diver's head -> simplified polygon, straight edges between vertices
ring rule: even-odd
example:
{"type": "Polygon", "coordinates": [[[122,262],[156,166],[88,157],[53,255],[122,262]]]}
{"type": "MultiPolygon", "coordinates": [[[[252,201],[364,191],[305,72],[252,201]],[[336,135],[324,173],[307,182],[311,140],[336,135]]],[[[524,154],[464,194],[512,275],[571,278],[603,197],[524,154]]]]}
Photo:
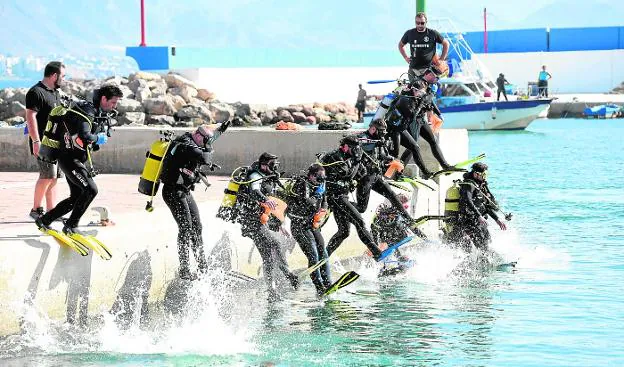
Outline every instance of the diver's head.
{"type": "Polygon", "coordinates": [[[369,126],[368,131],[370,135],[378,139],[380,139],[384,137],[386,133],[387,129],[387,125],[383,119],[374,119],[376,120],[372,120],[369,126]]]}
{"type": "Polygon", "coordinates": [[[321,164],[315,163],[311,165],[310,165],[308,169],[307,176],[310,182],[314,183],[315,184],[320,184],[326,181],[326,173],[324,168],[321,164]]]}
{"type": "Polygon", "coordinates": [[[340,141],[340,151],[346,156],[358,159],[362,157],[362,149],[360,145],[359,141],[357,137],[353,135],[349,135],[344,137],[340,141]]]}
{"type": "Polygon", "coordinates": [[[473,177],[479,181],[485,181],[487,178],[488,172],[488,168],[487,164],[480,162],[476,162],[478,163],[474,163],[471,167],[471,172],[473,177]]]}
{"type": "Polygon", "coordinates": [[[93,102],[95,107],[99,108],[104,111],[111,111],[115,109],[119,100],[123,97],[123,93],[121,89],[117,86],[113,84],[108,84],[94,91],[93,102]]]}
{"type": "Polygon", "coordinates": [[[276,173],[279,168],[278,156],[268,152],[263,152],[258,159],[259,167],[260,171],[266,174],[271,174],[276,173]]]}
{"type": "Polygon", "coordinates": [[[208,151],[212,151],[211,139],[214,135],[214,129],[209,125],[200,125],[192,134],[193,141],[200,147],[208,151]]]}

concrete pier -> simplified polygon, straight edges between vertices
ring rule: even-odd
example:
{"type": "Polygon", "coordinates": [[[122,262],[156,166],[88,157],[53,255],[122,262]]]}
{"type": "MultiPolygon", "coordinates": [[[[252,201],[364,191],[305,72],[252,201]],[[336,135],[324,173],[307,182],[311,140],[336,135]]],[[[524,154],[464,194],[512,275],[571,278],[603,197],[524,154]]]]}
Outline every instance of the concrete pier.
{"type": "MultiPolygon", "coordinates": [[[[91,207],[105,206],[109,209],[114,226],[88,226],[89,222],[98,222],[96,212],[88,211],[80,225],[84,231],[94,234],[112,249],[113,259],[106,261],[91,253],[84,257],[39,232],[28,215],[37,174],[29,171],[34,167],[34,161],[26,152],[24,135],[15,134],[14,129],[0,129],[0,145],[4,154],[0,162],[0,258],[0,336],[21,332],[26,314],[36,312],[51,320],[63,320],[75,324],[83,324],[103,313],[112,312],[120,321],[137,313],[147,318],[176,304],[176,295],[184,283],[177,275],[178,261],[176,240],[177,228],[159,193],[154,201],[155,211],[149,214],[144,208],[147,197],[136,191],[146,149],[159,132],[120,129],[94,159],[100,170],[108,172],[125,172],[130,174],[103,174],[96,177],[99,193],[91,207]]],[[[315,160],[314,152],[335,147],[341,132],[322,132],[282,133],[271,131],[233,130],[229,131],[217,142],[215,161],[223,166],[223,172],[230,171],[238,165],[249,164],[264,150],[280,153],[285,170],[294,172],[304,168],[315,160]]],[[[221,175],[210,178],[212,186],[206,190],[200,185],[194,192],[202,217],[206,253],[219,259],[224,268],[254,278],[261,277],[261,264],[259,254],[249,239],[241,237],[239,226],[215,218],[228,177],[221,175]]],[[[443,207],[445,190],[451,180],[451,176],[441,178],[441,190],[418,189],[411,193],[413,215],[439,214],[443,207]]],[[[467,133],[462,130],[443,130],[440,138],[443,149],[451,163],[467,159],[468,145],[467,133]]],[[[366,249],[352,229],[351,235],[334,256],[332,262],[363,255],[366,249]]],[[[288,262],[291,269],[305,269],[308,263],[298,246],[286,243],[288,262]]],[[[369,222],[375,209],[383,199],[374,193],[364,218],[369,222]]],[[[335,222],[331,219],[323,229],[323,235],[327,239],[336,232],[335,222]]],[[[437,235],[438,223],[428,223],[421,228],[431,236],[437,235]]],[[[63,180],[59,184],[59,200],[69,195],[67,186],[63,180]]],[[[430,163],[432,158],[429,149],[422,150],[430,163]]],[[[307,279],[302,286],[312,287],[307,279]]],[[[54,223],[59,230],[61,223],[54,223]]],[[[265,287],[260,281],[258,287],[265,287]]]]}

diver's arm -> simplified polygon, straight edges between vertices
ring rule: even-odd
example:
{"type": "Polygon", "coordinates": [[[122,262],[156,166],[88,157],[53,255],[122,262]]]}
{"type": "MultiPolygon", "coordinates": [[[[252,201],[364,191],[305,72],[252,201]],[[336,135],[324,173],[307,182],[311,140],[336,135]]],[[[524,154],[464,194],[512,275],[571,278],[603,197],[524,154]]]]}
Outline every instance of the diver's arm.
{"type": "MultiPolygon", "coordinates": [[[[73,114],[68,118],[78,120],[77,124],[78,128],[77,132],[78,136],[86,145],[94,143],[98,140],[97,134],[91,133],[92,126],[90,122],[83,117],[73,114]]],[[[73,122],[67,122],[71,124],[73,122]]]]}
{"type": "Polygon", "coordinates": [[[218,128],[214,130],[213,135],[209,140],[209,144],[213,144],[227,129],[229,126],[231,122],[231,120],[226,120],[228,121],[223,122],[218,128]]]}
{"type": "Polygon", "coordinates": [[[249,181],[254,181],[249,184],[250,186],[250,194],[253,199],[261,202],[265,202],[269,201],[268,197],[261,191],[261,185],[263,177],[259,173],[253,172],[249,177],[249,181]]]}

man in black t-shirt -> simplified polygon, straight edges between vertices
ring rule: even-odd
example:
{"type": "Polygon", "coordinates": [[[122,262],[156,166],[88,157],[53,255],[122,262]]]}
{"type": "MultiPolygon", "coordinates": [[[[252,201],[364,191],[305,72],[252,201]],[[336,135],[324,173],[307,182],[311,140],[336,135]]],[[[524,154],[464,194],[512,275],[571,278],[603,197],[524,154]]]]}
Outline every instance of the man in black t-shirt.
{"type": "Polygon", "coordinates": [[[57,178],[63,176],[56,163],[45,162],[38,158],[42,138],[51,110],[60,103],[58,90],[63,83],[65,71],[65,67],[60,61],[52,61],[45,66],[44,73],[44,78],[28,90],[26,97],[26,119],[29,137],[29,145],[31,154],[36,157],[39,168],[39,178],[35,186],[34,199],[33,207],[29,215],[34,219],[36,219],[45,213],[42,206],[44,196],[46,200],[46,209],[50,210],[56,206],[56,188],[57,178]]]}
{"type": "Polygon", "coordinates": [[[410,82],[413,82],[417,76],[422,75],[426,69],[430,67],[434,56],[436,53],[436,46],[438,43],[443,45],[442,53],[440,57],[440,62],[445,62],[449,48],[449,42],[443,38],[439,32],[435,30],[426,28],[427,18],[425,13],[421,12],[416,15],[415,20],[416,27],[405,32],[398,44],[399,51],[404,59],[409,65],[408,74],[410,82]],[[406,44],[410,44],[410,56],[408,57],[404,49],[406,44]]]}

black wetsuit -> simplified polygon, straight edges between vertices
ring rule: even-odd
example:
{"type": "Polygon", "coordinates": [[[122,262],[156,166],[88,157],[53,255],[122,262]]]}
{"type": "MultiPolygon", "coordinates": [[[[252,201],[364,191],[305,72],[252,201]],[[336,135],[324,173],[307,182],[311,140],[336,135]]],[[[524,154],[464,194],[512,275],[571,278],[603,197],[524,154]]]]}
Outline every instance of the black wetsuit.
{"type": "MultiPolygon", "coordinates": [[[[433,155],[444,170],[451,167],[446,160],[437,141],[436,137],[430,125],[426,119],[427,113],[431,111],[439,116],[442,114],[433,101],[433,92],[427,87],[427,92],[422,98],[415,101],[419,106],[415,108],[417,115],[414,119],[413,114],[407,131],[417,144],[420,137],[424,138],[430,146],[433,155]]],[[[416,149],[411,149],[405,150],[401,156],[401,160],[404,164],[408,164],[413,155],[416,164],[423,172],[427,172],[419,147],[416,149]]]]}
{"type": "Polygon", "coordinates": [[[85,164],[89,159],[91,151],[97,151],[99,147],[96,143],[98,137],[97,133],[102,127],[95,121],[95,117],[100,115],[101,111],[88,101],[80,101],[72,104],[67,112],[63,115],[49,117],[50,123],[59,127],[43,133],[45,139],[49,139],[60,143],[56,156],[60,169],[64,172],[70,189],[70,197],[59,202],[55,207],[40,218],[42,223],[47,225],[71,211],[71,215],[65,222],[65,228],[75,228],[98,192],[97,186],[92,178],[95,174],[93,170],[87,168],[85,164]]]}
{"type": "Polygon", "coordinates": [[[362,140],[361,144],[363,152],[362,163],[366,170],[366,174],[359,179],[356,193],[357,203],[357,207],[360,213],[364,213],[368,206],[371,190],[375,191],[390,201],[390,202],[401,214],[405,219],[410,220],[412,219],[408,212],[403,206],[399,199],[388,183],[383,178],[384,163],[391,161],[393,157],[387,154],[385,144],[376,137],[372,136],[367,130],[358,135],[358,139],[362,140]]]}
{"type": "MultiPolygon", "coordinates": [[[[322,260],[326,259],[328,256],[320,228],[313,228],[315,214],[320,210],[327,208],[327,201],[325,195],[315,192],[318,186],[309,181],[305,175],[295,178],[288,200],[288,215],[291,219],[291,233],[308,259],[308,266],[310,267],[322,260]]],[[[329,263],[327,263],[318,269],[310,274],[312,281],[316,288],[318,293],[323,293],[331,284],[329,263]]]]}
{"type": "Polygon", "coordinates": [[[359,173],[361,177],[366,174],[363,166],[352,158],[345,156],[340,150],[336,150],[322,156],[320,160],[325,169],[327,176],[327,189],[326,194],[329,208],[333,213],[338,229],[336,233],[330,240],[327,247],[328,254],[333,253],[350,234],[350,225],[353,224],[356,228],[358,235],[360,239],[372,253],[375,259],[379,257],[381,253],[372,235],[366,227],[364,220],[355,205],[350,201],[348,196],[352,189],[352,182],[359,173]]]}
{"type": "Polygon", "coordinates": [[[248,171],[244,181],[253,181],[252,183],[241,185],[237,196],[236,209],[238,211],[237,220],[241,225],[242,235],[252,239],[262,258],[264,275],[268,286],[270,296],[276,295],[276,287],[273,271],[275,265],[283,273],[293,286],[297,288],[297,276],[289,270],[281,242],[274,231],[280,228],[270,221],[264,225],[259,218],[263,211],[260,204],[269,200],[268,196],[275,195],[279,184],[279,179],[275,176],[268,175],[260,171],[259,163],[255,162],[248,171]]]}
{"type": "Polygon", "coordinates": [[[470,242],[476,247],[482,249],[486,249],[491,240],[490,234],[486,224],[479,222],[479,215],[487,220],[488,215],[498,222],[498,217],[496,213],[496,202],[494,197],[490,191],[486,181],[478,182],[473,178],[472,174],[469,172],[464,174],[464,180],[460,184],[459,212],[456,224],[448,237],[451,242],[455,242],[466,247],[470,247],[470,242]]]}
{"type": "Polygon", "coordinates": [[[172,141],[164,159],[160,179],[163,185],[162,195],[165,202],[169,208],[178,226],[178,233],[177,240],[180,265],[180,274],[183,278],[189,275],[189,246],[192,250],[200,272],[208,270],[203,246],[202,225],[198,207],[191,193],[195,186],[200,180],[200,167],[205,165],[211,166],[210,153],[195,143],[190,133],[185,133],[172,141]]]}

